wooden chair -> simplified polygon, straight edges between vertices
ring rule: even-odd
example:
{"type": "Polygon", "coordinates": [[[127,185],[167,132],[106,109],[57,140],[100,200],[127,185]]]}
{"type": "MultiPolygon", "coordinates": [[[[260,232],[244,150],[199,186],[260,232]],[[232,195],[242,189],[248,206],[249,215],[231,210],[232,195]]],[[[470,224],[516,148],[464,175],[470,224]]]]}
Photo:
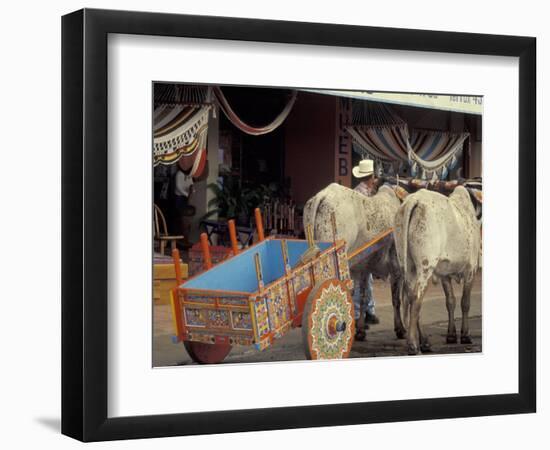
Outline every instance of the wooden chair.
{"type": "Polygon", "coordinates": [[[176,244],[178,240],[183,240],[184,236],[182,235],[169,235],[168,232],[165,218],[160,208],[155,204],[154,207],[154,239],[159,241],[160,251],[161,254],[164,254],[166,242],[170,242],[171,250],[176,249],[176,244]]]}

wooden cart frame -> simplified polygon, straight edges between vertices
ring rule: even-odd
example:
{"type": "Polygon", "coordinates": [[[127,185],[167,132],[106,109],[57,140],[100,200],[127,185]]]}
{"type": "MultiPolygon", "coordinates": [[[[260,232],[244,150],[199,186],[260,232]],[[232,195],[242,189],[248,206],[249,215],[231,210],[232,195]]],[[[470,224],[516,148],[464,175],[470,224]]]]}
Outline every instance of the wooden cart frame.
{"type": "MultiPolygon", "coordinates": [[[[392,229],[388,230],[348,256],[345,241],[336,239],[336,221],[332,220],[334,238],[332,242],[314,242],[312,230],[307,230],[308,240],[263,238],[261,215],[257,209],[256,214],[259,242],[242,251],[238,249],[233,221],[228,222],[234,256],[212,268],[210,260],[207,236],[201,237],[207,271],[178,284],[173,290],[171,300],[175,331],[174,342],[184,342],[187,350],[193,360],[200,363],[220,363],[230,351],[233,345],[252,345],[259,350],[264,350],[292,328],[301,326],[305,353],[308,359],[323,359],[344,358],[349,355],[355,334],[354,310],[351,295],[353,285],[348,264],[363,263],[392,239],[392,229]],[[241,269],[245,263],[245,270],[251,271],[254,264],[256,279],[254,288],[238,290],[226,286],[235,285],[235,280],[230,280],[224,284],[221,280],[237,273],[239,277],[246,276],[241,269]],[[273,260],[283,268],[280,272],[265,279],[261,254],[265,263],[266,253],[270,253],[269,263],[273,264],[273,260]],[[217,289],[211,289],[207,280],[216,285],[217,289]]],[[[175,260],[179,257],[175,251],[175,260]]]]}

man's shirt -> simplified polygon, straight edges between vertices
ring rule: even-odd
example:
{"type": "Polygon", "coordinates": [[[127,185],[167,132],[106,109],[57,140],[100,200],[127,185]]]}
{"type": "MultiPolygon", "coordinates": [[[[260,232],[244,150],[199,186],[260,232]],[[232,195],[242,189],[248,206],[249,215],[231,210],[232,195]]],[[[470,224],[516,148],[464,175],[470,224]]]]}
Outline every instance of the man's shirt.
{"type": "Polygon", "coordinates": [[[182,196],[189,197],[190,188],[193,184],[193,180],[191,176],[184,173],[179,169],[175,177],[175,183],[174,192],[176,196],[182,196]]]}
{"type": "Polygon", "coordinates": [[[376,192],[374,186],[373,188],[369,188],[366,183],[360,182],[354,189],[354,191],[358,192],[368,197],[375,195],[376,192]]]}

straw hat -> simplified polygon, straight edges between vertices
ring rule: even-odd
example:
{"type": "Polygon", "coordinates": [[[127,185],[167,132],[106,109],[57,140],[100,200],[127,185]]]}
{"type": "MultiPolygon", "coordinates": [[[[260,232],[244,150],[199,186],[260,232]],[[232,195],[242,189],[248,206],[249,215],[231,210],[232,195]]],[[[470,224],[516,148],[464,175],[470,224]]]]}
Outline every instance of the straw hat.
{"type": "Polygon", "coordinates": [[[366,159],[360,161],[358,166],[353,167],[352,172],[355,178],[363,178],[372,175],[374,172],[374,164],[373,160],[366,159]]]}

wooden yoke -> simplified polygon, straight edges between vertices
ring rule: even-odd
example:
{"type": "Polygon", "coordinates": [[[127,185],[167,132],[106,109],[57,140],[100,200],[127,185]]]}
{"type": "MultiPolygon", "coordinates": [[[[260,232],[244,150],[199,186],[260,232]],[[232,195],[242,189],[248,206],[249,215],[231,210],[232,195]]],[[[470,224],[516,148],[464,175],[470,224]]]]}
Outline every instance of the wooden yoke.
{"type": "Polygon", "coordinates": [[[261,213],[260,208],[255,208],[255,219],[258,236],[259,242],[262,242],[265,238],[264,233],[263,222],[261,213]]]}
{"type": "Polygon", "coordinates": [[[206,270],[210,269],[212,266],[208,237],[206,233],[201,233],[200,237],[201,247],[203,253],[204,261],[204,266],[206,270]]]}
{"type": "Polygon", "coordinates": [[[174,264],[176,281],[177,281],[177,286],[180,286],[182,283],[181,266],[179,250],[176,248],[172,250],[172,256],[174,264]]]}
{"type": "Polygon", "coordinates": [[[232,218],[228,222],[230,240],[233,254],[236,256],[239,252],[235,222],[232,218]]]}

